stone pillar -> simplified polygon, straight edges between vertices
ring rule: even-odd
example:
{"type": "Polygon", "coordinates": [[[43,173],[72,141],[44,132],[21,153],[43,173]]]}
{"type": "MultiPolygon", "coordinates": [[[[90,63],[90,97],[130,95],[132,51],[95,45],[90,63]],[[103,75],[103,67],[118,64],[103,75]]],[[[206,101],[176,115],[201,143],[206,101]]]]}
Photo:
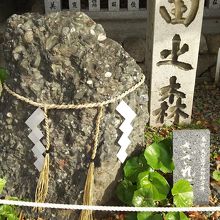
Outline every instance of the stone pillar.
{"type": "Polygon", "coordinates": [[[163,124],[172,125],[170,124],[190,123],[191,118],[195,81],[201,32],[204,4],[204,0],[175,0],[171,1],[157,0],[149,0],[148,3],[149,14],[148,25],[148,35],[147,39],[148,43],[147,50],[148,57],[146,57],[148,69],[148,73],[151,77],[151,92],[150,115],[150,125],[155,126],[159,126],[163,124]]]}

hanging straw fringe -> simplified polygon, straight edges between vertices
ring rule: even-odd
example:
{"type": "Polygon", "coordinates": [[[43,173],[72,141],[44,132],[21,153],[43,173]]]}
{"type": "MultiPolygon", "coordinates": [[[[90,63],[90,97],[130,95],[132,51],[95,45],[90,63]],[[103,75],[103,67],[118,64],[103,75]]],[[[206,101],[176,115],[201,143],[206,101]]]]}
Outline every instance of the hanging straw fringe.
{"type": "Polygon", "coordinates": [[[24,220],[24,218],[23,211],[21,211],[19,215],[19,220],[24,220]]]}
{"type": "Polygon", "coordinates": [[[48,191],[49,181],[49,170],[50,156],[49,152],[50,148],[50,137],[49,126],[49,122],[47,110],[47,106],[45,106],[44,109],[45,121],[46,139],[47,144],[46,148],[46,152],[44,164],[42,171],[41,171],[37,186],[35,194],[35,202],[43,203],[45,202],[48,191]]]}
{"type": "Polygon", "coordinates": [[[45,159],[44,165],[42,170],[40,174],[39,180],[38,181],[36,190],[35,195],[35,202],[43,203],[45,202],[48,190],[49,180],[49,160],[50,162],[49,154],[46,154],[45,159]]]}
{"type": "MultiPolygon", "coordinates": [[[[94,167],[95,169],[94,160],[96,156],[99,139],[100,129],[101,120],[103,115],[103,106],[101,106],[98,111],[98,116],[96,122],[96,129],[94,142],[94,146],[92,154],[86,181],[84,189],[83,204],[84,205],[92,205],[93,197],[92,198],[93,193],[94,181],[94,167]]],[[[93,210],[84,210],[81,212],[80,219],[78,220],[93,220],[92,211],[93,210]]]]}
{"type": "MultiPolygon", "coordinates": [[[[83,205],[92,205],[92,195],[94,183],[94,162],[91,162],[89,168],[87,175],[86,183],[85,184],[83,200],[83,205]]],[[[81,220],[93,220],[92,211],[93,210],[84,210],[81,212],[80,219],[81,220]]]]}

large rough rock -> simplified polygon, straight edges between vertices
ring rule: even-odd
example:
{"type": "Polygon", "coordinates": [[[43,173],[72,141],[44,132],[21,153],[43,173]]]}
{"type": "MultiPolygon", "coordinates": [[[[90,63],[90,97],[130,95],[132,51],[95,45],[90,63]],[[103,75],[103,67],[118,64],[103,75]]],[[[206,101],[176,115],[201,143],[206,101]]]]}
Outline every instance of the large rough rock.
{"type": "MultiPolygon", "coordinates": [[[[106,37],[105,32],[101,26],[82,13],[62,12],[60,13],[53,13],[45,17],[38,14],[13,15],[8,21],[5,36],[4,48],[6,61],[10,76],[6,83],[13,90],[22,95],[38,102],[62,104],[93,102],[102,101],[117,96],[140,81],[142,75],[142,71],[133,58],[129,56],[119,44],[106,37]]],[[[92,149],[97,109],[72,110],[49,110],[51,142],[52,148],[50,166],[50,178],[47,202],[77,204],[82,204],[82,198],[84,186],[92,149]]],[[[33,144],[28,138],[29,130],[25,122],[36,108],[14,97],[3,91],[0,104],[0,177],[7,177],[7,193],[23,199],[34,200],[34,194],[39,173],[34,166],[35,159],[31,150],[33,144]]],[[[120,169],[121,165],[116,156],[119,149],[117,142],[121,135],[119,127],[124,119],[115,111],[118,102],[105,107],[104,116],[101,126],[101,133],[95,165],[95,175],[94,204],[107,204],[113,195],[117,181],[120,177],[120,169]]],[[[148,90],[145,84],[123,99],[137,114],[133,124],[134,129],[130,136],[132,142],[128,150],[129,155],[143,143],[145,126],[148,121],[148,90]]],[[[57,219],[49,211],[43,214],[43,219],[57,219]]],[[[70,219],[77,219],[78,213],[73,212],[70,219]]],[[[39,128],[44,132],[44,122],[39,128]]],[[[59,217],[59,219],[68,219],[67,217],[59,217]]],[[[41,142],[45,144],[44,137],[41,142]]]]}

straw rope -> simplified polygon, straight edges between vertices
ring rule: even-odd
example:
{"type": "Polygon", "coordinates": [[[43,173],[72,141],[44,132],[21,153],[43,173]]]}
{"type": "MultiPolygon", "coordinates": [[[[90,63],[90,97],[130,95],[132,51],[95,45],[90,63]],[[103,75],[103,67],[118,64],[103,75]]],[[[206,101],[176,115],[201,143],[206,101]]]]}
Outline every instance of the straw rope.
{"type": "MultiPolygon", "coordinates": [[[[143,84],[145,80],[145,76],[143,75],[140,81],[130,88],[121,94],[108,100],[103,101],[99,102],[80,104],[60,104],[62,105],[54,104],[42,103],[36,102],[17,93],[13,91],[5,84],[3,84],[3,88],[10,94],[19,100],[20,100],[33,106],[38,107],[44,109],[45,122],[46,138],[46,150],[45,159],[42,171],[40,172],[40,176],[37,185],[35,195],[35,203],[44,203],[48,192],[49,182],[49,178],[50,148],[50,134],[49,123],[48,110],[54,109],[57,110],[67,110],[71,109],[74,110],[79,109],[94,108],[98,107],[98,114],[96,122],[96,127],[94,141],[94,145],[91,158],[84,190],[83,203],[85,205],[92,205],[92,193],[94,182],[94,166],[95,168],[94,161],[96,156],[99,139],[101,120],[103,116],[103,112],[104,106],[122,99],[126,96],[134,91],[143,84]]],[[[80,220],[93,220],[92,214],[92,210],[83,210],[80,216],[80,220]]]]}
{"type": "Polygon", "coordinates": [[[101,120],[103,116],[104,105],[103,107],[102,105],[99,109],[99,111],[96,123],[96,130],[94,142],[94,147],[93,152],[91,158],[91,159],[93,162],[96,156],[99,139],[99,135],[100,131],[101,120]]]}
{"type": "MultiPolygon", "coordinates": [[[[99,139],[100,130],[101,120],[103,116],[103,112],[104,106],[100,106],[98,110],[98,114],[96,122],[96,128],[94,142],[94,146],[92,154],[88,172],[85,186],[84,190],[83,203],[85,205],[92,205],[92,193],[94,185],[94,166],[95,168],[94,162],[97,152],[97,150],[99,139]]],[[[92,211],[93,210],[84,210],[81,212],[80,219],[81,220],[93,220],[92,211]]]]}
{"type": "Polygon", "coordinates": [[[88,108],[93,108],[102,106],[110,104],[122,99],[126,96],[134,91],[138,88],[143,84],[145,80],[145,76],[143,75],[140,81],[132,87],[121,94],[111,99],[103,101],[103,102],[86,103],[84,104],[62,104],[60,105],[56,104],[52,104],[42,103],[36,102],[30,99],[18,94],[10,89],[6,84],[3,84],[3,88],[9,93],[13,96],[20,100],[25,102],[33,106],[43,108],[47,107],[48,111],[50,109],[65,110],[72,109],[74,110],[88,108]]]}

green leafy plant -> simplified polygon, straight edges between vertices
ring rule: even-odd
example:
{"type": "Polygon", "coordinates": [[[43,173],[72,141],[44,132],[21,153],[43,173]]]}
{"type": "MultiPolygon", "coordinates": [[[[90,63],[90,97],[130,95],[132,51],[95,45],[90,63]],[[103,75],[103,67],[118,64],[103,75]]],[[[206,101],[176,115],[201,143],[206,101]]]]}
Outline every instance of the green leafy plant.
{"type": "MultiPolygon", "coordinates": [[[[18,216],[18,212],[14,206],[6,205],[0,205],[0,220],[19,220],[18,216]]],[[[0,193],[1,195],[6,184],[6,180],[4,179],[0,179],[0,193]]],[[[11,200],[15,200],[18,198],[14,197],[6,197],[6,199],[11,200]]]]}
{"type": "MultiPolygon", "coordinates": [[[[180,180],[175,183],[171,189],[167,179],[168,173],[172,173],[174,169],[174,164],[172,158],[172,140],[170,137],[158,142],[155,142],[145,149],[145,151],[138,156],[132,157],[127,160],[123,169],[124,173],[124,178],[118,185],[116,189],[116,195],[121,202],[127,205],[132,205],[136,207],[152,207],[160,205],[169,205],[173,202],[176,207],[191,206],[193,202],[193,194],[192,187],[188,181],[184,180],[180,180]]],[[[147,212],[139,212],[137,213],[130,213],[126,216],[125,220],[167,220],[185,220],[189,218],[183,213],[178,213],[158,214],[147,212]]]]}
{"type": "Polygon", "coordinates": [[[178,207],[189,207],[193,205],[193,192],[192,187],[188,181],[186,180],[178,180],[174,185],[171,192],[172,192],[174,204],[178,207]]]}
{"type": "Polygon", "coordinates": [[[160,142],[159,143],[155,142],[148,147],[146,149],[144,153],[145,159],[146,157],[147,162],[152,168],[156,170],[160,170],[165,173],[169,173],[173,171],[174,169],[174,165],[172,159],[172,139],[170,138],[166,139],[165,139],[160,142]]]}
{"type": "Polygon", "coordinates": [[[151,192],[153,200],[156,201],[160,201],[166,199],[167,196],[170,190],[170,187],[166,179],[161,175],[157,172],[156,171],[152,172],[144,172],[139,174],[138,177],[138,188],[141,188],[146,189],[151,192]]]}
{"type": "Polygon", "coordinates": [[[4,188],[6,184],[6,179],[0,179],[0,195],[2,193],[4,188]]]}
{"type": "Polygon", "coordinates": [[[219,170],[215,170],[212,175],[213,179],[217,181],[220,181],[220,171],[219,170]]]}
{"type": "Polygon", "coordinates": [[[121,201],[125,204],[130,205],[132,205],[132,200],[134,192],[136,188],[132,183],[131,181],[124,179],[126,180],[121,181],[117,187],[116,192],[117,195],[120,201],[121,201]]]}
{"type": "Polygon", "coordinates": [[[126,178],[132,182],[136,182],[138,177],[138,174],[146,170],[149,170],[150,168],[147,163],[143,154],[141,154],[141,155],[137,157],[133,157],[129,160],[127,162],[125,167],[124,165],[124,174],[126,178]]]}
{"type": "Polygon", "coordinates": [[[171,212],[167,214],[166,214],[164,218],[166,220],[188,220],[188,218],[183,212],[177,213],[179,212],[171,212]]]}

